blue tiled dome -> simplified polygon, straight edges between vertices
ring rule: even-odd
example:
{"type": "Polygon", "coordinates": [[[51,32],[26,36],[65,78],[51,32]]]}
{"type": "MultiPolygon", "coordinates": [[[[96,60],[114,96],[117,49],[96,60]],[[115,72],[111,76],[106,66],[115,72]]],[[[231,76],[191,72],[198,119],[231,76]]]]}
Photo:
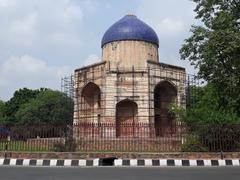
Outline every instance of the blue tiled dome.
{"type": "Polygon", "coordinates": [[[159,42],[158,37],[154,30],[149,26],[134,15],[127,15],[112,25],[105,33],[102,39],[101,46],[102,47],[106,44],[110,42],[122,40],[137,40],[146,41],[155,44],[159,47],[159,42]]]}

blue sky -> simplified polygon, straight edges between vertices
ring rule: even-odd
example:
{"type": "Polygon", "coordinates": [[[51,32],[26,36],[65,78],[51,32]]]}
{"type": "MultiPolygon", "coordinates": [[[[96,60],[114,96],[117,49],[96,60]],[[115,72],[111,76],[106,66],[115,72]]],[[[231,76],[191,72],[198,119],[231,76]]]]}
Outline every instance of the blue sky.
{"type": "Polygon", "coordinates": [[[190,34],[189,30],[191,25],[198,23],[194,19],[195,15],[193,11],[195,4],[189,0],[90,0],[0,0],[0,95],[0,99],[4,100],[8,100],[16,89],[26,87],[31,88],[48,87],[54,89],[60,89],[60,83],[61,77],[71,74],[76,68],[101,60],[101,39],[107,28],[126,14],[131,13],[136,15],[141,19],[154,28],[159,37],[160,45],[159,50],[161,62],[183,66],[186,68],[188,73],[195,73],[194,69],[185,61],[181,61],[178,53],[182,43],[190,34]]]}

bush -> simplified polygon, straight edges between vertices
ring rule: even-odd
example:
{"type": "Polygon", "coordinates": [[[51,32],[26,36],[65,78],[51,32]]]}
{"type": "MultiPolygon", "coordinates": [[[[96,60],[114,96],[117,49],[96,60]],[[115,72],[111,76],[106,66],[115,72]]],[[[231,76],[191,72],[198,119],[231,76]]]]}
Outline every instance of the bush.
{"type": "Polygon", "coordinates": [[[52,151],[57,152],[65,152],[66,147],[65,149],[65,143],[61,141],[58,142],[54,143],[52,150],[52,151]]]}
{"type": "Polygon", "coordinates": [[[182,152],[207,152],[208,150],[208,148],[203,145],[199,139],[200,138],[196,135],[191,134],[187,135],[187,136],[184,143],[183,143],[181,148],[182,152]]]}
{"type": "Polygon", "coordinates": [[[72,152],[76,151],[77,145],[75,139],[73,138],[73,134],[72,129],[69,129],[65,138],[65,141],[64,142],[62,141],[55,143],[52,150],[56,152],[72,152]]]}
{"type": "Polygon", "coordinates": [[[65,142],[60,141],[54,144],[53,147],[52,151],[57,152],[72,152],[76,151],[76,147],[77,147],[75,140],[72,138],[67,138],[66,137],[65,142]]]}
{"type": "Polygon", "coordinates": [[[76,151],[77,145],[75,140],[72,135],[70,136],[68,136],[65,141],[65,151],[68,152],[72,152],[76,151]]]}

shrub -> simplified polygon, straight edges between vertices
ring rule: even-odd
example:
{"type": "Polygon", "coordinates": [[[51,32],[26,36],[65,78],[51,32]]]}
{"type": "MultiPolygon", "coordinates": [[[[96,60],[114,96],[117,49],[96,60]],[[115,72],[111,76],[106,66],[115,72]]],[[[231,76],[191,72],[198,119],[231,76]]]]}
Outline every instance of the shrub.
{"type": "Polygon", "coordinates": [[[54,144],[53,149],[53,151],[58,152],[72,152],[76,151],[77,145],[75,139],[73,138],[73,134],[72,129],[69,129],[67,132],[65,139],[65,141],[60,141],[54,144]]]}
{"type": "Polygon", "coordinates": [[[65,143],[61,141],[58,142],[54,143],[52,150],[52,151],[57,152],[65,152],[66,147],[65,149],[65,143]]]}
{"type": "Polygon", "coordinates": [[[203,145],[199,139],[200,138],[196,135],[190,134],[188,136],[187,134],[185,141],[182,145],[181,150],[184,152],[204,152],[208,151],[208,148],[203,145]]]}

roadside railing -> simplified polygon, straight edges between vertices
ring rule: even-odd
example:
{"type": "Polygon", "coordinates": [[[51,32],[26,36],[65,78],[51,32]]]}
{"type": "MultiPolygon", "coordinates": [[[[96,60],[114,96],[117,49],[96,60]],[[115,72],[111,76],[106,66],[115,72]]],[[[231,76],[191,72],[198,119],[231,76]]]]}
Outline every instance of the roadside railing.
{"type": "Polygon", "coordinates": [[[38,151],[42,152],[55,151],[82,151],[87,152],[91,151],[96,152],[168,152],[191,151],[221,152],[238,151],[240,150],[240,125],[194,125],[172,124],[164,126],[164,128],[158,127],[154,124],[145,123],[129,124],[101,123],[79,123],[81,124],[54,126],[41,125],[35,126],[14,126],[12,127],[0,126],[0,151],[38,151]]]}

